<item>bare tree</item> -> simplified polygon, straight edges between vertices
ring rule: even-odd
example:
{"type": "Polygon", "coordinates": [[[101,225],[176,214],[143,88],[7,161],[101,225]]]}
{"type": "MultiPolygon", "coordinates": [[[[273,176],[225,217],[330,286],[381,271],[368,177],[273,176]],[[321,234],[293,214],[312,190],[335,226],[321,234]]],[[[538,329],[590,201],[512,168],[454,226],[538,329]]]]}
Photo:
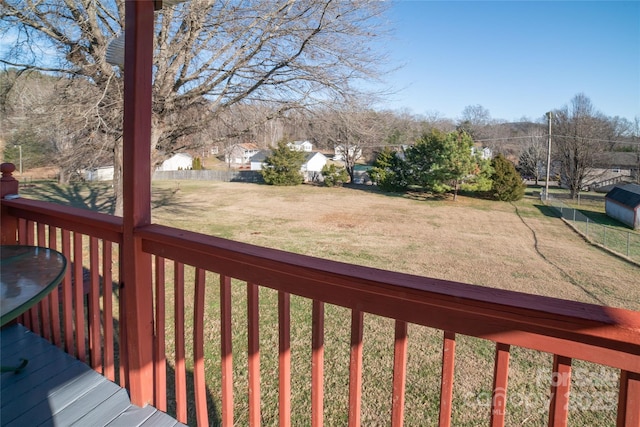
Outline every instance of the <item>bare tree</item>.
{"type": "Polygon", "coordinates": [[[572,198],[576,197],[582,189],[586,178],[594,169],[597,155],[603,152],[610,144],[610,139],[612,135],[612,129],[611,122],[594,108],[590,99],[583,93],[574,96],[567,106],[553,112],[553,127],[554,131],[553,144],[556,158],[561,164],[561,182],[568,187],[572,198]]]}
{"type": "Polygon", "coordinates": [[[386,145],[385,138],[388,131],[383,120],[380,119],[381,114],[372,110],[361,107],[367,103],[352,99],[339,105],[336,103],[329,109],[317,113],[314,122],[314,138],[323,142],[323,144],[335,150],[338,157],[343,163],[352,183],[355,177],[355,165],[363,156],[367,150],[371,151],[375,148],[386,145]]]}
{"type": "Polygon", "coordinates": [[[540,177],[546,167],[545,161],[547,157],[547,136],[541,128],[531,128],[531,133],[525,140],[523,146],[523,150],[520,155],[518,164],[518,168],[521,173],[535,178],[536,185],[538,185],[540,177]]]}
{"type": "MultiPolygon", "coordinates": [[[[383,29],[381,19],[388,3],[375,0],[260,0],[251,2],[194,0],[157,13],[153,90],[153,117],[152,150],[158,153],[157,161],[174,153],[179,138],[199,131],[219,115],[235,104],[267,101],[282,106],[277,111],[284,111],[341,95],[357,92],[354,79],[375,79],[381,59],[368,46],[383,29]]],[[[0,33],[17,41],[1,60],[6,65],[24,69],[37,69],[81,80],[94,86],[96,95],[89,104],[98,130],[108,136],[112,145],[106,149],[114,152],[116,189],[120,189],[122,86],[122,72],[105,61],[107,44],[122,32],[124,17],[124,0],[98,0],[58,1],[54,0],[3,0],[0,4],[0,33]]],[[[121,196],[117,191],[116,212],[121,212],[121,196]]]]}

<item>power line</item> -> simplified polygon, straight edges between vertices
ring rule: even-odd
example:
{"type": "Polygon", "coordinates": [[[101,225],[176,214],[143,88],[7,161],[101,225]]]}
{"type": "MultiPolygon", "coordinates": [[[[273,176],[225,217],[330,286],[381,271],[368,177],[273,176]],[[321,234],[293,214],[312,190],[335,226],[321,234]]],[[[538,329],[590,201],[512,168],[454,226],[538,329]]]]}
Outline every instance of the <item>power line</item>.
{"type": "MultiPolygon", "coordinates": [[[[548,138],[548,133],[543,135],[534,135],[514,137],[492,138],[473,140],[477,142],[498,141],[507,140],[526,139],[537,138],[548,138]]],[[[623,144],[640,145],[640,141],[628,141],[610,140],[598,139],[594,138],[580,137],[581,139],[585,140],[610,143],[623,144]]],[[[556,137],[572,138],[576,136],[558,135],[554,134],[553,136],[556,137]]]]}

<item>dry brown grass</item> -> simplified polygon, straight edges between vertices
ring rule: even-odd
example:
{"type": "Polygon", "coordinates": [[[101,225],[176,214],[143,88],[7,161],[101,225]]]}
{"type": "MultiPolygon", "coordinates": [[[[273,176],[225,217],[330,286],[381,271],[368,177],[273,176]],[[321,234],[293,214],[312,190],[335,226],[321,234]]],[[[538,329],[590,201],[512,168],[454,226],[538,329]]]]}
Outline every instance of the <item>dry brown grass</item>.
{"type": "MultiPolygon", "coordinates": [[[[422,195],[385,195],[368,188],[275,187],[249,184],[180,181],[154,183],[154,222],[255,244],[352,263],[492,287],[640,310],[639,268],[587,243],[531,195],[514,204],[460,197],[458,201],[431,199],[422,195]]],[[[494,343],[470,337],[457,336],[453,424],[459,426],[487,425],[492,384],[494,343]]],[[[437,425],[442,332],[410,324],[405,426],[437,425]]],[[[362,425],[388,425],[393,357],[393,320],[365,314],[362,425]]],[[[507,425],[545,425],[549,388],[546,381],[551,370],[552,355],[513,347],[510,369],[507,425]]],[[[325,425],[346,425],[348,410],[349,310],[327,305],[325,336],[325,425]]],[[[292,296],[292,416],[294,425],[310,425],[310,344],[311,340],[310,301],[292,296]]],[[[577,384],[572,385],[570,420],[572,425],[615,425],[616,379],[595,390],[579,378],[587,372],[601,377],[601,367],[575,361],[577,384]],[[605,403],[600,408],[588,404],[605,403]]],[[[260,294],[262,392],[263,425],[277,425],[277,316],[275,291],[263,289],[260,294]]],[[[246,285],[233,281],[233,330],[235,417],[237,425],[247,425],[246,285]]],[[[220,404],[219,298],[216,275],[207,274],[205,349],[207,385],[212,397],[211,415],[214,426],[218,415],[213,407],[220,404]]],[[[167,283],[167,325],[172,325],[172,287],[167,283]]],[[[167,326],[167,352],[170,362],[173,356],[173,328],[167,326]]],[[[189,331],[193,321],[188,309],[185,328],[189,331]]],[[[187,285],[186,301],[192,301],[192,290],[187,285]]],[[[173,278],[170,262],[166,277],[173,278]]],[[[191,269],[187,268],[188,282],[193,276],[191,269]]],[[[101,186],[99,192],[109,191],[109,186],[101,186]]],[[[37,186],[28,190],[38,194],[37,186]]]]}
{"type": "Polygon", "coordinates": [[[260,245],[352,263],[485,286],[640,310],[639,268],[587,243],[559,219],[544,214],[546,210],[533,195],[513,204],[462,197],[456,202],[449,200],[416,200],[406,197],[348,188],[326,188],[310,186],[280,187],[235,183],[156,183],[157,191],[176,191],[170,201],[154,210],[154,219],[158,222],[260,245]]]}

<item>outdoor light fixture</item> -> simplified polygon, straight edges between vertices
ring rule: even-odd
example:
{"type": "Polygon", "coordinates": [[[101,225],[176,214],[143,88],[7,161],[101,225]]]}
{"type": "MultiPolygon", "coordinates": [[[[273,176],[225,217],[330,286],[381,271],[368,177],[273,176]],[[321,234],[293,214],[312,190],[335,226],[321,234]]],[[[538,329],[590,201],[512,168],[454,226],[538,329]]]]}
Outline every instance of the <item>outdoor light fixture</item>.
{"type": "MultiPolygon", "coordinates": [[[[105,58],[107,63],[124,68],[124,54],[125,46],[124,33],[123,33],[111,41],[107,46],[105,58]]],[[[164,8],[172,7],[187,0],[154,0],[154,9],[157,10],[164,8]]]]}
{"type": "Polygon", "coordinates": [[[124,34],[121,34],[110,42],[107,47],[106,52],[105,58],[108,63],[112,65],[116,65],[124,69],[124,51],[125,41],[124,34]]]}

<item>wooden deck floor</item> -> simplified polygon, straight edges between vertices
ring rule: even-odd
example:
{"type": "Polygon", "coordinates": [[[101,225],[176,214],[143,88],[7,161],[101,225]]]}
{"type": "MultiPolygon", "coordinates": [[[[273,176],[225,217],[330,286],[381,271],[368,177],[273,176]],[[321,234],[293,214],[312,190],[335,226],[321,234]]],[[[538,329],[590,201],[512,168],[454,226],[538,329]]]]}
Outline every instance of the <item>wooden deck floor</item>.
{"type": "Polygon", "coordinates": [[[20,365],[20,358],[26,358],[30,362],[21,373],[6,372],[0,375],[0,426],[121,426],[125,427],[140,426],[168,427],[184,425],[162,412],[151,406],[141,408],[131,404],[126,390],[121,388],[84,364],[20,325],[14,325],[0,329],[0,358],[2,366],[20,365]]]}

